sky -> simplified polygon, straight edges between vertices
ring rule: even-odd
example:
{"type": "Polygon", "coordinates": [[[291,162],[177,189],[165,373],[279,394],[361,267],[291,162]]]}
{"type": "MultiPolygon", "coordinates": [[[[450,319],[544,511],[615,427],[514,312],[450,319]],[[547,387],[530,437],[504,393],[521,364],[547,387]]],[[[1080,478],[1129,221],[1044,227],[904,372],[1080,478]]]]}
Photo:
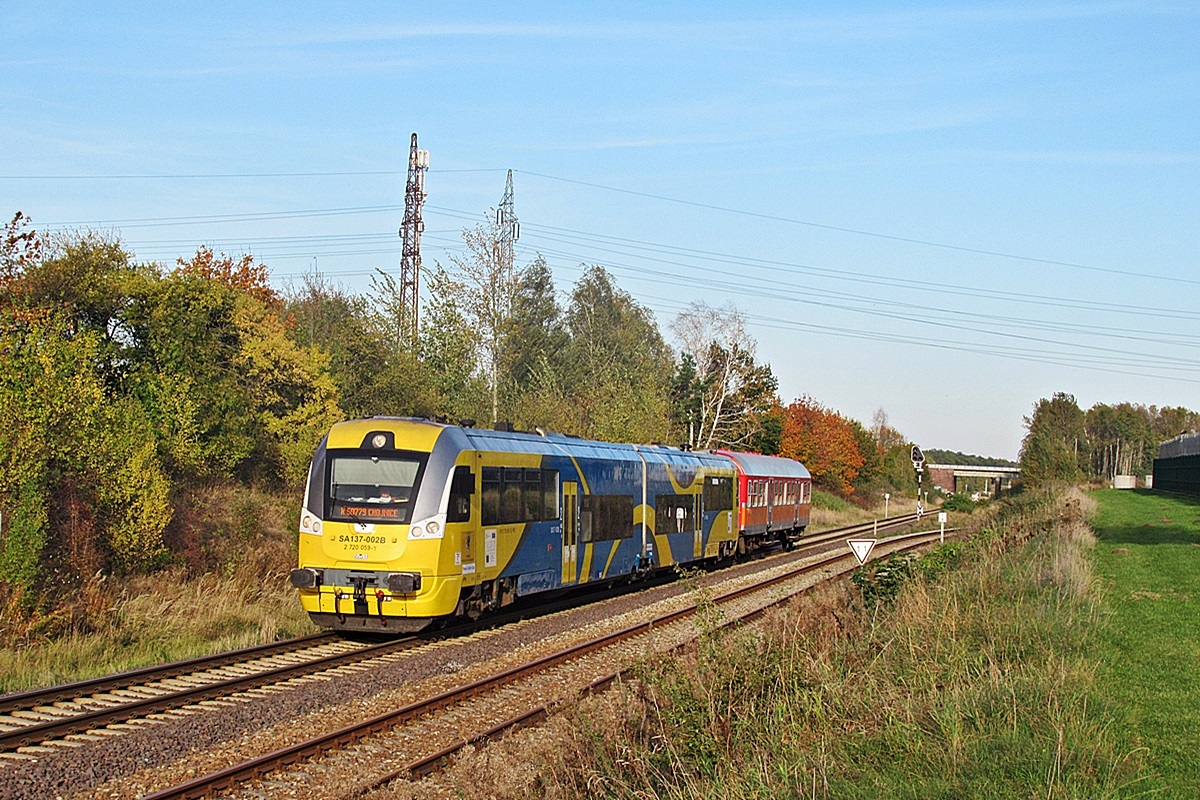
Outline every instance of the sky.
{"type": "Polygon", "coordinates": [[[410,134],[430,153],[422,257],[427,268],[462,250],[461,230],[482,221],[500,202],[508,169],[514,172],[518,264],[545,257],[564,302],[583,265],[599,264],[655,316],[670,342],[669,322],[692,302],[736,308],[776,376],[784,403],[804,395],[869,425],[877,410],[919,445],[1015,459],[1033,404],[1057,391],[1071,392],[1085,409],[1099,402],[1200,407],[1200,4],[1185,2],[970,2],[930,3],[434,3],[34,3],[4,16],[0,34],[0,218],[23,211],[41,231],[113,231],[140,260],[171,264],[202,246],[262,260],[281,291],[315,272],[353,292],[368,293],[374,269],[397,272],[410,134]]]}

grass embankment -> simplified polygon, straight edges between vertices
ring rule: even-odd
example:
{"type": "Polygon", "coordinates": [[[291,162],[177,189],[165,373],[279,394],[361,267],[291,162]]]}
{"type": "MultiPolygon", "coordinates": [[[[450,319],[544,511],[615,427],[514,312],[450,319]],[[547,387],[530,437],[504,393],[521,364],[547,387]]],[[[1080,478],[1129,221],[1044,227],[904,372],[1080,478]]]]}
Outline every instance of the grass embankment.
{"type": "Polygon", "coordinates": [[[1099,509],[1093,522],[1099,542],[1096,555],[1097,570],[1103,582],[1108,620],[1100,636],[1103,680],[1115,698],[1121,714],[1120,725],[1125,736],[1144,745],[1153,768],[1171,789],[1160,796],[1196,798],[1200,791],[1200,500],[1145,491],[1096,491],[1099,509]]]}
{"type": "Polygon", "coordinates": [[[294,565],[296,550],[293,499],[223,487],[194,492],[175,527],[176,552],[195,565],[180,564],[152,575],[122,580],[94,580],[80,592],[80,600],[51,615],[26,619],[15,609],[0,610],[4,647],[0,649],[0,694],[51,685],[288,638],[315,630],[287,581],[287,571],[294,565]]]}
{"type": "Polygon", "coordinates": [[[819,489],[813,489],[809,531],[814,532],[885,518],[885,511],[888,517],[914,512],[916,508],[915,492],[912,498],[893,496],[886,505],[881,498],[872,506],[866,509],[839,496],[819,489]]]}
{"type": "Polygon", "coordinates": [[[705,630],[696,652],[683,659],[649,663],[632,682],[560,715],[536,735],[520,736],[465,758],[455,791],[464,797],[751,798],[781,797],[1090,798],[1129,796],[1155,787],[1139,752],[1114,732],[1097,675],[1095,653],[1100,605],[1090,558],[1094,540],[1081,511],[1086,497],[1023,496],[975,516],[972,543],[958,548],[955,570],[919,569],[891,605],[867,610],[845,584],[800,601],[762,626],[725,632],[705,630]]]}

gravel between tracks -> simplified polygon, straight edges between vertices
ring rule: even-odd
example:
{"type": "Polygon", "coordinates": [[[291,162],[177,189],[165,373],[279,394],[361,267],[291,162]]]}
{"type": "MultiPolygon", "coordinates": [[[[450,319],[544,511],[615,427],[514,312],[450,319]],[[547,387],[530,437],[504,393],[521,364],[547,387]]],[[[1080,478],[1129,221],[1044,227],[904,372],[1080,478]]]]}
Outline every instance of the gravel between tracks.
{"type": "MultiPolygon", "coordinates": [[[[365,665],[348,666],[325,676],[299,679],[277,689],[265,689],[172,714],[170,719],[144,720],[117,727],[121,735],[98,735],[89,743],[75,736],[77,747],[64,744],[32,750],[32,759],[0,763],[0,799],[133,798],[183,781],[388,711],[395,707],[528,660],[570,641],[580,640],[681,605],[692,586],[679,582],[465,637],[450,639],[365,665]]],[[[772,559],[738,566],[697,577],[691,585],[727,589],[750,581],[749,576],[783,562],[772,559]]],[[[794,555],[785,559],[788,564],[797,563],[794,555]]],[[[804,560],[817,557],[806,551],[804,560]]]]}

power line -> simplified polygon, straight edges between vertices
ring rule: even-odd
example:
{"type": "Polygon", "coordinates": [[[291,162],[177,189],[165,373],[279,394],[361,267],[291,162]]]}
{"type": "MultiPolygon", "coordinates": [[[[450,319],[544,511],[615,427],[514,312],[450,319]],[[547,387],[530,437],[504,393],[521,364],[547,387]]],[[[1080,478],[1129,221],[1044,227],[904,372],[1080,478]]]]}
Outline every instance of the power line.
{"type": "MultiPolygon", "coordinates": [[[[788,291],[780,287],[769,287],[772,298],[839,311],[847,311],[874,317],[914,323],[951,330],[964,331],[1014,340],[1063,346],[1106,354],[1109,359],[1115,356],[1131,359],[1136,363],[1159,361],[1174,368],[1185,369],[1195,369],[1200,366],[1200,361],[1117,349],[1094,345],[1055,341],[1041,337],[982,328],[971,328],[937,319],[909,314],[901,314],[875,309],[815,300],[788,291]]],[[[709,285],[726,293],[742,295],[760,299],[765,293],[742,283],[730,283],[714,281],[709,285]]],[[[635,273],[650,273],[683,281],[685,277],[678,274],[613,264],[612,268],[635,273]]]]}
{"type": "MultiPolygon", "coordinates": [[[[1196,319],[1200,312],[1125,304],[1120,304],[988,289],[944,283],[938,283],[907,279],[903,280],[842,270],[836,270],[795,263],[769,260],[663,245],[654,245],[647,248],[654,252],[678,253],[714,262],[742,266],[751,265],[790,275],[800,272],[833,279],[906,289],[918,287],[926,291],[956,295],[979,297],[1059,307],[1135,314],[1177,319],[1196,319]]],[[[539,232],[547,226],[529,225],[534,238],[561,242],[565,240],[539,232]]],[[[613,249],[597,248],[602,251],[674,264],[678,263],[613,249]]],[[[562,230],[586,236],[623,242],[647,243],[555,228],[549,230],[562,230]]],[[[594,243],[584,241],[586,245],[596,247],[594,243]]],[[[567,238],[566,243],[577,243],[567,238]]]]}
{"type": "Polygon", "coordinates": [[[957,245],[934,241],[881,233],[750,211],[599,184],[524,170],[519,170],[525,174],[546,179],[699,208],[766,220],[904,243],[1054,266],[1059,266],[1096,272],[1195,285],[1200,285],[1200,280],[1100,267],[1089,265],[957,245]]]}
{"type": "Polygon", "coordinates": [[[402,210],[404,205],[386,205],[270,212],[253,212],[241,214],[200,215],[184,216],[137,218],[59,223],[46,223],[45,228],[52,230],[68,230],[82,226],[93,225],[132,227],[158,227],[179,225],[202,224],[218,222],[267,221],[271,220],[391,212],[402,210]]]}
{"type": "MultiPolygon", "coordinates": [[[[44,180],[49,181],[72,180],[122,180],[239,179],[298,177],[342,177],[365,176],[387,176],[406,175],[406,170],[364,170],[362,171],[317,171],[305,172],[211,173],[139,174],[78,174],[40,175],[0,175],[0,180],[44,180]]],[[[462,173],[491,173],[504,171],[494,168],[441,169],[433,171],[439,174],[462,173]]]]}
{"type": "MultiPolygon", "coordinates": [[[[968,343],[948,343],[943,340],[885,333],[781,319],[748,313],[743,316],[764,327],[793,331],[797,330],[833,336],[839,338],[851,338],[895,344],[899,343],[936,349],[997,357],[1061,367],[1071,367],[1144,378],[1152,378],[1199,384],[1200,380],[1181,376],[1117,369],[1107,366],[1112,362],[1066,353],[1047,353],[1026,348],[1010,348],[991,345],[968,343]],[[1066,359],[1053,357],[1065,355],[1066,359]]],[[[680,300],[643,295],[680,310],[687,308],[680,300]]]]}

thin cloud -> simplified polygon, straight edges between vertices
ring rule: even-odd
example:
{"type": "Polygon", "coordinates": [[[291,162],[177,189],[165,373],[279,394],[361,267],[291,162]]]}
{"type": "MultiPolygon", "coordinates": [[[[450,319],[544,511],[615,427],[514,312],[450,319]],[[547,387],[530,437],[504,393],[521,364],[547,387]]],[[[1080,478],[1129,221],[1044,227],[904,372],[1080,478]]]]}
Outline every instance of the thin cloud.
{"type": "Polygon", "coordinates": [[[1015,150],[1013,151],[960,151],[957,155],[998,161],[1017,162],[1035,162],[1055,164],[1084,164],[1142,166],[1168,166],[1200,163],[1200,154],[1189,152],[1157,152],[1101,150],[1015,150]]]}

